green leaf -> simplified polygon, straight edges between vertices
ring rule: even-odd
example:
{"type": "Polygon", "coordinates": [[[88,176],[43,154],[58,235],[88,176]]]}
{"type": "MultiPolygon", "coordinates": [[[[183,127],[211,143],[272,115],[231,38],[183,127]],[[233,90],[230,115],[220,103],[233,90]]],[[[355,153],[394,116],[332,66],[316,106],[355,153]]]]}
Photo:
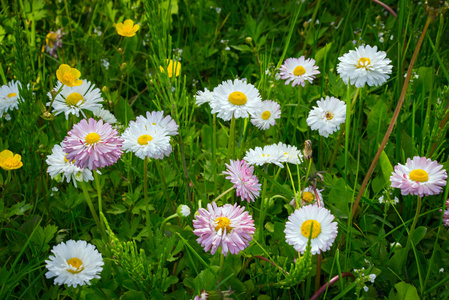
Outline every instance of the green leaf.
{"type": "Polygon", "coordinates": [[[107,213],[117,215],[117,214],[121,214],[125,212],[126,212],[127,208],[124,205],[120,204],[113,204],[109,210],[107,210],[107,213]]]}
{"type": "Polygon", "coordinates": [[[413,237],[412,237],[414,245],[416,246],[424,237],[427,231],[427,228],[423,226],[418,226],[413,233],[413,237]]]}
{"type": "Polygon", "coordinates": [[[144,300],[146,299],[145,294],[141,291],[129,290],[131,291],[128,291],[123,295],[120,297],[120,300],[144,300]]]}
{"type": "Polygon", "coordinates": [[[415,287],[411,285],[404,282],[400,282],[395,285],[396,291],[397,289],[397,295],[396,293],[395,295],[393,291],[390,292],[389,299],[394,300],[420,300],[419,296],[415,287]]]}
{"type": "MultiPolygon", "coordinates": [[[[381,154],[379,161],[380,161],[380,164],[384,178],[386,182],[389,182],[391,174],[392,174],[393,170],[392,164],[391,163],[385,151],[382,151],[381,154]]],[[[377,146],[380,147],[380,145],[377,146]]]]}
{"type": "Polygon", "coordinates": [[[7,218],[9,218],[13,216],[23,215],[25,212],[32,208],[32,204],[28,204],[24,203],[27,201],[23,201],[16,204],[10,208],[8,213],[7,214],[7,218]]]}
{"type": "Polygon", "coordinates": [[[332,42],[331,42],[327,44],[326,45],[326,46],[317,51],[316,56],[315,54],[315,59],[317,64],[322,61],[325,55],[327,56],[332,46],[332,42]]]}
{"type": "Polygon", "coordinates": [[[231,45],[231,47],[239,51],[244,52],[253,52],[253,50],[247,45],[231,45]]]}

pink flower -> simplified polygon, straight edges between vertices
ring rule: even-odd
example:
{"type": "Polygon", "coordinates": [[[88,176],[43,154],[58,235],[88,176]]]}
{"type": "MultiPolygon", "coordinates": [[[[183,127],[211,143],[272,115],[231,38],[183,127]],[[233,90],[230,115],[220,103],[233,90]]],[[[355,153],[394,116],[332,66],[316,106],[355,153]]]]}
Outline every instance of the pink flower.
{"type": "Polygon", "coordinates": [[[103,120],[96,121],[91,117],[87,122],[86,119],[81,120],[78,124],[75,124],[72,130],[68,132],[68,136],[65,138],[64,143],[63,150],[67,153],[66,158],[70,161],[74,161],[75,165],[80,168],[86,168],[93,170],[115,164],[122,154],[122,148],[123,141],[118,134],[117,130],[113,129],[109,123],[103,123],[103,120]]]}
{"type": "Polygon", "coordinates": [[[443,223],[444,225],[449,227],[449,199],[447,199],[446,204],[446,210],[444,212],[443,219],[443,223]]]}
{"type": "Polygon", "coordinates": [[[253,201],[254,203],[256,197],[258,197],[260,192],[261,186],[256,175],[253,175],[254,167],[247,164],[245,160],[237,161],[230,160],[230,165],[226,164],[228,170],[223,172],[223,174],[230,175],[225,178],[230,180],[234,184],[234,188],[236,188],[236,195],[249,202],[253,201]]]}
{"type": "Polygon", "coordinates": [[[220,207],[214,202],[207,205],[207,210],[203,208],[199,209],[199,215],[196,215],[193,225],[195,229],[193,233],[198,236],[197,242],[200,243],[206,252],[210,250],[212,255],[215,254],[218,247],[222,246],[222,253],[226,256],[229,252],[232,254],[237,254],[248,246],[255,231],[254,222],[252,218],[247,211],[244,212],[244,207],[228,204],[220,207]]]}
{"type": "Polygon", "coordinates": [[[392,187],[401,188],[401,195],[418,195],[421,197],[425,195],[436,195],[442,193],[442,187],[446,185],[447,173],[437,161],[430,161],[432,160],[425,157],[414,156],[412,160],[409,157],[405,165],[399,164],[396,167],[390,178],[391,184],[392,187]]]}

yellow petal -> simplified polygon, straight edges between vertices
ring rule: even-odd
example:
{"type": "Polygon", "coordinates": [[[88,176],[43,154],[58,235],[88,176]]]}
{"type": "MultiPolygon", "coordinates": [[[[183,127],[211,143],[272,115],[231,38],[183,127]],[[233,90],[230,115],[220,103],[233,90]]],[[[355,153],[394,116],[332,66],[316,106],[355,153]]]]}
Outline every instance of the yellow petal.
{"type": "Polygon", "coordinates": [[[117,30],[118,31],[122,31],[124,25],[122,25],[124,24],[120,22],[115,25],[115,26],[117,30]]]}
{"type": "Polygon", "coordinates": [[[134,22],[130,19],[128,19],[124,21],[124,25],[127,26],[133,27],[134,22]]]}
{"type": "Polygon", "coordinates": [[[21,155],[17,154],[15,154],[13,158],[14,160],[21,161],[21,155]]]}
{"type": "Polygon", "coordinates": [[[74,84],[74,86],[78,86],[82,85],[83,81],[81,80],[76,80],[74,84]]]}
{"type": "Polygon", "coordinates": [[[80,71],[75,68],[71,68],[71,72],[72,74],[75,78],[79,78],[81,75],[80,71]]]}
{"type": "Polygon", "coordinates": [[[137,24],[133,26],[132,30],[135,32],[137,32],[140,28],[141,27],[137,24]]]}
{"type": "Polygon", "coordinates": [[[10,157],[13,157],[13,153],[9,150],[3,150],[0,154],[0,161],[4,161],[6,159],[10,157]]]}

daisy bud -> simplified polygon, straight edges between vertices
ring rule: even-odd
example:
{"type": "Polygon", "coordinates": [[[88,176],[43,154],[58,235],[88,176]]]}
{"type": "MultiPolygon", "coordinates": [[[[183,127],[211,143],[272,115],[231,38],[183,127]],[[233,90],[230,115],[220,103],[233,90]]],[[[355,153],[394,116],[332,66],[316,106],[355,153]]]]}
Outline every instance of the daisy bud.
{"type": "Polygon", "coordinates": [[[191,212],[190,208],[186,205],[179,205],[177,209],[177,215],[181,218],[187,217],[189,216],[191,212]]]}
{"type": "Polygon", "coordinates": [[[107,86],[103,86],[102,88],[102,92],[104,93],[108,93],[109,92],[109,88],[107,86]]]}
{"type": "Polygon", "coordinates": [[[252,38],[250,37],[246,37],[245,39],[245,43],[250,44],[252,43],[252,38]]]}

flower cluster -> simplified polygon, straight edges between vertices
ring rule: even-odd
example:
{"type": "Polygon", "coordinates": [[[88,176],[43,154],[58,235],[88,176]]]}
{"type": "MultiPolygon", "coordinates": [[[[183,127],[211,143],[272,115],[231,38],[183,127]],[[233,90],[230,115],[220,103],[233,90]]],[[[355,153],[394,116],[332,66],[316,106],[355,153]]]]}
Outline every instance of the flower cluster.
{"type": "Polygon", "coordinates": [[[299,164],[303,161],[303,156],[300,150],[297,149],[297,147],[285,144],[281,142],[277,144],[268,145],[262,148],[258,147],[248,150],[245,155],[244,160],[248,162],[248,164],[261,166],[266,163],[271,164],[275,164],[283,169],[283,163],[299,164]]]}

